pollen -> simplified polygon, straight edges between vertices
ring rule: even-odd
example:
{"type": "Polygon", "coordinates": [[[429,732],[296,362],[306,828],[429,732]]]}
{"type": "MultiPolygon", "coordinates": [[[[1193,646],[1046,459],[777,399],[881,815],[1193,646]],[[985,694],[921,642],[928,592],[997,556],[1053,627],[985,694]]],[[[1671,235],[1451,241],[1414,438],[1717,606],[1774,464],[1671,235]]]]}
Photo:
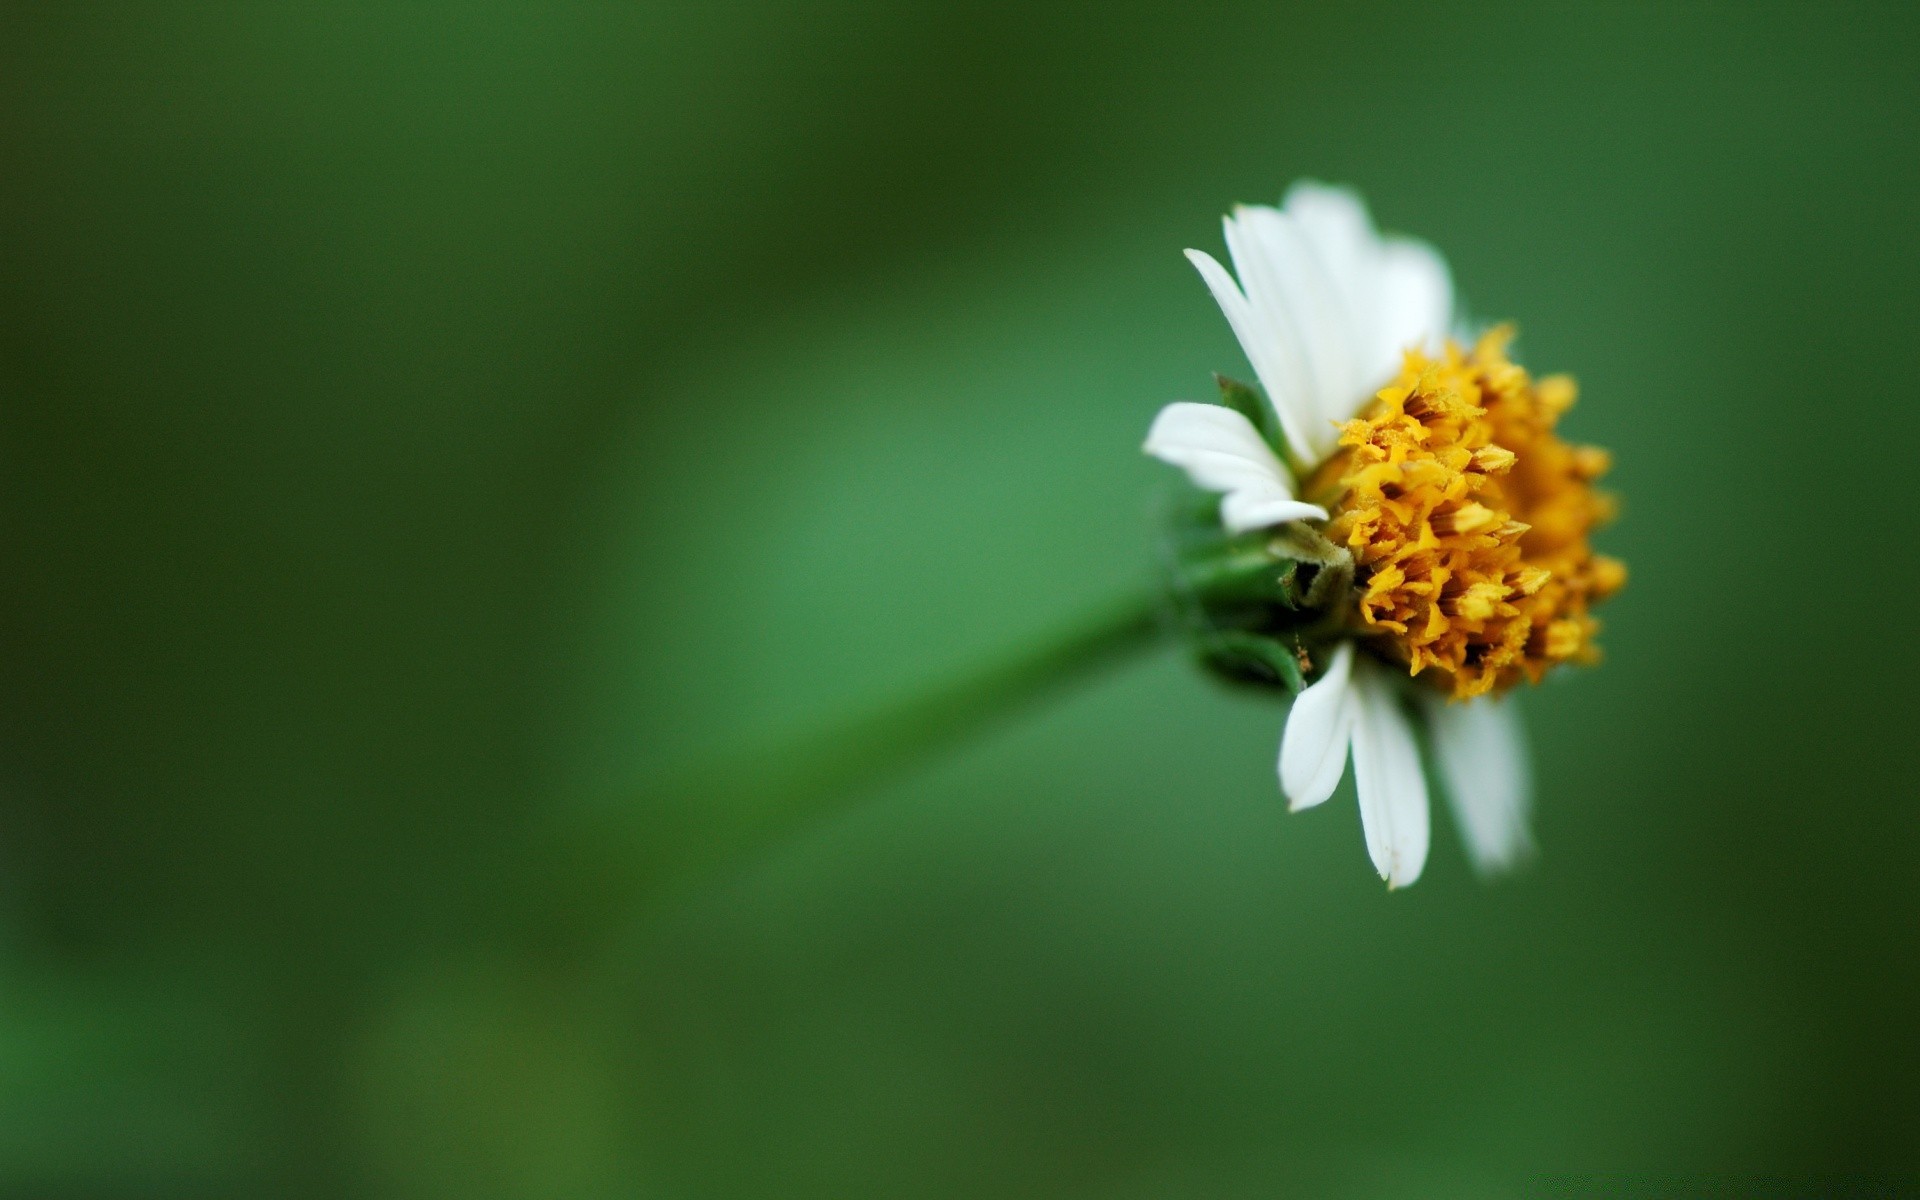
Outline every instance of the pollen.
{"type": "Polygon", "coordinates": [[[1504,326],[1485,335],[1470,351],[1451,343],[1439,358],[1409,351],[1397,380],[1379,392],[1364,415],[1343,425],[1340,451],[1314,475],[1308,490],[1329,504],[1328,537],[1347,546],[1356,561],[1355,629],[1378,652],[1461,699],[1540,679],[1553,665],[1596,662],[1598,624],[1589,609],[1625,585],[1625,566],[1590,549],[1589,534],[1613,516],[1613,500],[1593,486],[1611,464],[1604,449],[1566,444],[1554,429],[1576,397],[1575,383],[1562,375],[1535,380],[1505,354],[1513,332],[1504,326]]]}

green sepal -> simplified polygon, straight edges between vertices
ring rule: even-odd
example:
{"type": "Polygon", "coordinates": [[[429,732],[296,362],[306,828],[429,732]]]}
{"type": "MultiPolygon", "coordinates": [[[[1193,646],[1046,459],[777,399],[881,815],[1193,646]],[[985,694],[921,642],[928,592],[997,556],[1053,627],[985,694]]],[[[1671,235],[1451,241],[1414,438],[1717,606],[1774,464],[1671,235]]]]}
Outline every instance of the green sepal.
{"type": "Polygon", "coordinates": [[[1322,609],[1334,603],[1351,586],[1354,576],[1354,562],[1350,551],[1330,541],[1319,531],[1296,522],[1277,531],[1268,548],[1272,554],[1294,560],[1298,564],[1310,564],[1317,568],[1303,595],[1296,588],[1294,608],[1322,609]]]}
{"type": "MultiPolygon", "coordinates": [[[[1164,522],[1163,560],[1170,608],[1199,662],[1213,674],[1231,683],[1296,694],[1305,687],[1309,650],[1317,660],[1321,646],[1343,628],[1350,605],[1355,563],[1350,552],[1309,523],[1296,522],[1235,535],[1220,530],[1217,496],[1185,493],[1169,499],[1164,522]]],[[[1243,404],[1259,404],[1258,395],[1240,384],[1243,404]]],[[[1231,381],[1223,381],[1223,398],[1231,398],[1231,381]]]]}
{"type": "Polygon", "coordinates": [[[1180,575],[1183,589],[1204,607],[1246,604],[1276,604],[1291,611],[1303,607],[1298,575],[1300,560],[1278,553],[1269,531],[1259,531],[1230,539],[1216,541],[1181,558],[1180,575]]]}
{"type": "Polygon", "coordinates": [[[1211,630],[1200,639],[1200,653],[1207,666],[1232,679],[1268,685],[1281,684],[1297,695],[1306,685],[1297,647],[1277,638],[1244,630],[1211,630]]]}
{"type": "Polygon", "coordinates": [[[1214,377],[1220,392],[1222,404],[1238,412],[1249,420],[1282,460],[1286,461],[1287,445],[1284,436],[1279,428],[1275,411],[1252,386],[1216,372],[1214,377]]]}

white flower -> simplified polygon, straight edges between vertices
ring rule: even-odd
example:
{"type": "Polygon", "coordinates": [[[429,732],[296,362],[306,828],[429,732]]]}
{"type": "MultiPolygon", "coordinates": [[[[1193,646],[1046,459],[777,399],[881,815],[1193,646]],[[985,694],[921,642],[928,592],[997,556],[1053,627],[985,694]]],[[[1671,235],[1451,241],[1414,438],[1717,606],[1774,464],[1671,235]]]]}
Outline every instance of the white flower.
{"type": "MultiPolygon", "coordinates": [[[[1426,243],[1378,234],[1361,200],[1350,191],[1304,181],[1290,189],[1281,208],[1240,207],[1224,221],[1225,239],[1238,279],[1203,251],[1187,250],[1233,329],[1276,413],[1292,464],[1284,463],[1245,416],[1221,405],[1168,404],[1154,422],[1144,449],[1186,471],[1196,486],[1222,494],[1221,522],[1235,534],[1300,520],[1326,521],[1326,510],[1298,499],[1294,472],[1308,472],[1337,449],[1340,424],[1358,414],[1399,369],[1405,350],[1440,352],[1454,324],[1452,287],[1445,261],[1426,243]]],[[[1465,842],[1476,866],[1489,871],[1511,866],[1529,850],[1529,784],[1523,738],[1510,703],[1488,696],[1450,704],[1438,694],[1410,709],[1394,672],[1347,639],[1335,646],[1319,678],[1299,694],[1288,717],[1278,763],[1281,786],[1295,811],[1321,804],[1335,791],[1351,755],[1365,839],[1374,866],[1392,888],[1412,884],[1422,872],[1429,845],[1429,799],[1414,725],[1423,721],[1465,842]]]]}

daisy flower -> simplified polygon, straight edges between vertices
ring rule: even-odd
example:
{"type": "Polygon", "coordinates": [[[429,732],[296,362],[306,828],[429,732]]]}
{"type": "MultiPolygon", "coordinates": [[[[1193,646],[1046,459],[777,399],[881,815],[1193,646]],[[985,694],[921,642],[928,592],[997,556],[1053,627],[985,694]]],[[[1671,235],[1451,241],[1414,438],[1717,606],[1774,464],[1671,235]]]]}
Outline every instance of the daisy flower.
{"type": "Polygon", "coordinates": [[[1508,867],[1530,852],[1530,784],[1524,742],[1508,692],[1562,664],[1596,661],[1594,605],[1624,585],[1624,565],[1591,550],[1588,533],[1611,517],[1611,500],[1592,485],[1609,467],[1606,452],[1561,441],[1555,426],[1576,396],[1566,376],[1535,379],[1508,357],[1509,328],[1462,336],[1446,261],[1422,241],[1381,235],[1353,192],[1303,181],[1276,207],[1238,207],[1223,223],[1233,274],[1205,252],[1187,251],[1235,333],[1266,396],[1223,378],[1221,404],[1174,402],[1160,411],[1144,444],[1147,453],[1179,467],[1216,502],[1204,511],[1209,535],[1188,528],[1180,565],[1191,618],[1209,662],[1233,675],[1295,690],[1277,763],[1281,787],[1295,811],[1323,804],[1337,788],[1351,757],[1365,841],[1374,867],[1392,888],[1417,881],[1429,850],[1429,800],[1421,746],[1428,748],[1471,857],[1486,872],[1508,867]]]}

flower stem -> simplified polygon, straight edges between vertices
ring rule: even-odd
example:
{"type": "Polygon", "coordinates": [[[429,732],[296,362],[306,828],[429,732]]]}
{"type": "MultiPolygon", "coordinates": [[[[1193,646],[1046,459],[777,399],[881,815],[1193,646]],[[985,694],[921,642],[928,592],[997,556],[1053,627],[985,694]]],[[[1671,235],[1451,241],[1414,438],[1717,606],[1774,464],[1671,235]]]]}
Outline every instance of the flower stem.
{"type": "Polygon", "coordinates": [[[794,836],[855,807],[868,788],[1058,690],[1157,642],[1166,626],[1161,592],[1147,589],[1090,612],[1059,634],[981,670],[819,735],[719,762],[655,790],[617,812],[576,813],[535,844],[542,850],[528,892],[514,892],[529,903],[515,922],[546,954],[585,954],[641,923],[672,897],[752,861],[794,836]]]}

